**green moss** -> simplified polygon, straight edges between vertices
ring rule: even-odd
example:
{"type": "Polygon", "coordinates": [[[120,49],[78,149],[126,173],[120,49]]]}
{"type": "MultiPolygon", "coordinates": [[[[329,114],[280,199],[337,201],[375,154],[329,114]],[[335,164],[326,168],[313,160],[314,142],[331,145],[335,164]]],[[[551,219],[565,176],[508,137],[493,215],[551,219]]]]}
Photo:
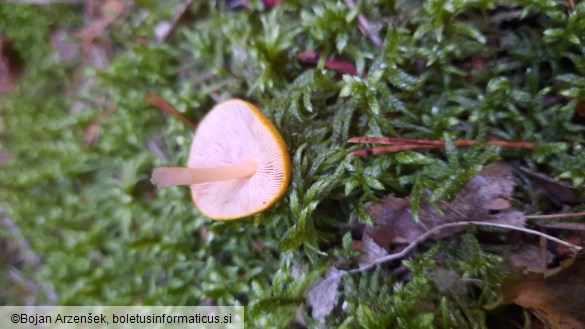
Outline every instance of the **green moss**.
{"type": "MultiPolygon", "coordinates": [[[[259,326],[288,327],[309,286],[330,267],[349,262],[348,243],[339,230],[355,219],[372,224],[365,208],[387,194],[412,197],[415,213],[425,189],[431,189],[433,203],[454,197],[463,185],[488,163],[501,158],[515,159],[579,186],[583,184],[583,124],[575,116],[576,107],[585,100],[584,3],[568,11],[565,2],[548,0],[518,1],[361,1],[354,12],[342,1],[313,2],[297,0],[266,11],[260,1],[251,1],[249,9],[233,10],[223,1],[196,2],[191,8],[193,18],[178,27],[170,41],[159,45],[152,40],[155,23],[172,16],[173,7],[154,1],[139,1],[129,17],[108,29],[116,54],[105,71],[85,68],[82,75],[96,84],[77,95],[88,107],[79,113],[68,110],[74,100],[63,96],[72,86],[70,75],[79,63],[63,63],[49,45],[49,35],[57,27],[80,28],[79,7],[0,4],[0,32],[13,41],[27,67],[18,89],[2,102],[2,149],[14,157],[0,170],[0,202],[42,261],[40,265],[23,269],[31,279],[52,285],[61,304],[201,304],[208,298],[221,305],[246,304],[249,318],[259,326]],[[238,96],[256,102],[284,135],[292,159],[293,177],[287,194],[275,207],[253,218],[231,223],[210,222],[193,207],[186,189],[175,188],[157,192],[147,181],[153,166],[185,164],[192,132],[180,122],[157,111],[143,101],[143,95],[154,89],[193,121],[198,121],[216,101],[238,96]],[[446,140],[446,151],[411,152],[368,158],[347,158],[347,154],[359,147],[346,144],[348,137],[365,135],[446,140]],[[454,139],[535,141],[540,146],[533,151],[506,150],[481,145],[461,150],[451,145],[454,139]],[[360,76],[349,76],[325,69],[325,56],[353,61],[360,76]],[[366,15],[385,43],[380,50],[359,31],[357,13],[366,15]],[[323,55],[315,67],[303,67],[295,56],[310,49],[323,55]],[[96,144],[84,148],[86,130],[98,119],[102,131],[96,144]],[[141,25],[135,24],[141,9],[151,13],[141,25]],[[168,160],[153,150],[154,145],[163,149],[168,160]]],[[[352,327],[385,325],[394,327],[467,326],[462,319],[485,320],[480,304],[493,299],[496,259],[482,252],[480,246],[469,237],[465,243],[473,246],[474,255],[459,255],[454,248],[443,247],[460,275],[489,283],[481,295],[461,301],[450,295],[440,295],[423,271],[436,265],[432,250],[407,264],[413,275],[407,282],[397,282],[386,268],[346,278],[340,291],[348,307],[337,306],[327,325],[352,327]],[[436,307],[424,312],[414,312],[417,301],[426,300],[436,307]],[[377,316],[379,309],[392,310],[377,316]]],[[[53,302],[45,292],[36,302],[53,302]]]]}

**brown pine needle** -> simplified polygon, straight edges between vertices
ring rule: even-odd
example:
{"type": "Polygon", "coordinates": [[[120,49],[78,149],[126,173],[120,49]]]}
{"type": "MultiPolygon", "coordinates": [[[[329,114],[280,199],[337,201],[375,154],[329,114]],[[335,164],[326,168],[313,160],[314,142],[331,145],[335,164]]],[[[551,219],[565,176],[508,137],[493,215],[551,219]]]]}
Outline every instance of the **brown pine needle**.
{"type": "Polygon", "coordinates": [[[418,145],[395,145],[386,147],[382,147],[368,148],[352,152],[347,155],[349,156],[356,157],[362,157],[388,153],[396,153],[401,152],[418,149],[428,149],[437,148],[437,146],[431,145],[418,145]]]}
{"type": "MultiPolygon", "coordinates": [[[[380,49],[383,47],[383,42],[379,35],[373,29],[371,24],[368,20],[363,14],[358,14],[358,25],[360,30],[365,36],[369,38],[376,47],[380,49]]],[[[356,3],[352,0],[345,0],[346,4],[350,10],[356,10],[356,3]]]]}
{"type": "Polygon", "coordinates": [[[193,129],[196,129],[196,124],[191,121],[177,110],[161,96],[154,92],[152,92],[145,96],[144,100],[150,104],[169,114],[183,122],[193,129]]]}
{"type": "MultiPolygon", "coordinates": [[[[380,147],[370,148],[349,153],[349,156],[368,156],[387,153],[394,153],[417,149],[428,149],[444,147],[445,141],[435,140],[411,139],[384,137],[365,137],[356,137],[348,139],[348,143],[388,144],[386,145],[394,145],[389,147],[380,147]]],[[[489,145],[496,145],[504,147],[512,148],[533,149],[537,144],[530,142],[514,142],[499,140],[490,140],[485,143],[489,145]]],[[[472,140],[455,140],[452,144],[462,147],[469,147],[477,144],[477,142],[472,140]]]]}

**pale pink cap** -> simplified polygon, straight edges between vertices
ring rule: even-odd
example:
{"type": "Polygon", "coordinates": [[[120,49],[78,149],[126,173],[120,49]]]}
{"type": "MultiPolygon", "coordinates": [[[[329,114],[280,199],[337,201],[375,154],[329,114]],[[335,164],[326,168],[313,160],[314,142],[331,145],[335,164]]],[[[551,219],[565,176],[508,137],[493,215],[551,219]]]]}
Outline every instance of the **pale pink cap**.
{"type": "Polygon", "coordinates": [[[263,211],[278,201],[284,194],[290,180],[290,161],[285,143],[276,129],[254,105],[240,100],[231,100],[216,105],[199,124],[192,144],[187,167],[216,167],[256,161],[258,168],[256,173],[247,178],[191,185],[193,201],[201,212],[207,216],[219,220],[226,220],[244,217],[263,211]]]}

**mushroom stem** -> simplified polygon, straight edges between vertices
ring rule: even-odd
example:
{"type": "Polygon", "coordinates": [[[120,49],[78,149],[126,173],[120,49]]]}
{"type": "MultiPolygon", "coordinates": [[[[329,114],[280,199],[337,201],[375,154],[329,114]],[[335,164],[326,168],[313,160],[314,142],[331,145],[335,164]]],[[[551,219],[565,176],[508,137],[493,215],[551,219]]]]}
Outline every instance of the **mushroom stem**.
{"type": "Polygon", "coordinates": [[[159,188],[163,188],[181,185],[189,185],[213,182],[231,180],[245,178],[252,176],[257,170],[258,166],[257,162],[243,162],[245,163],[234,164],[218,167],[189,168],[181,167],[160,167],[153,170],[151,181],[159,188]]]}

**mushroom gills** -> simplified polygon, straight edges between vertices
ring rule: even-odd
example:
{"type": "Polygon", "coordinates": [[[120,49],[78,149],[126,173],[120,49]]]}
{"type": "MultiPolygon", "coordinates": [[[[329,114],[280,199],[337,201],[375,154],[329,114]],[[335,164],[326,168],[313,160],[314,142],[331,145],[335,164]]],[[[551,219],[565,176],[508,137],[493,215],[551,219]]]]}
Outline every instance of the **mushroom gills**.
{"type": "Polygon", "coordinates": [[[243,162],[245,163],[234,164],[218,167],[187,168],[183,167],[163,167],[155,168],[152,174],[151,181],[160,189],[174,186],[185,185],[190,185],[231,180],[238,179],[247,178],[255,174],[258,168],[258,162],[243,162]]]}

